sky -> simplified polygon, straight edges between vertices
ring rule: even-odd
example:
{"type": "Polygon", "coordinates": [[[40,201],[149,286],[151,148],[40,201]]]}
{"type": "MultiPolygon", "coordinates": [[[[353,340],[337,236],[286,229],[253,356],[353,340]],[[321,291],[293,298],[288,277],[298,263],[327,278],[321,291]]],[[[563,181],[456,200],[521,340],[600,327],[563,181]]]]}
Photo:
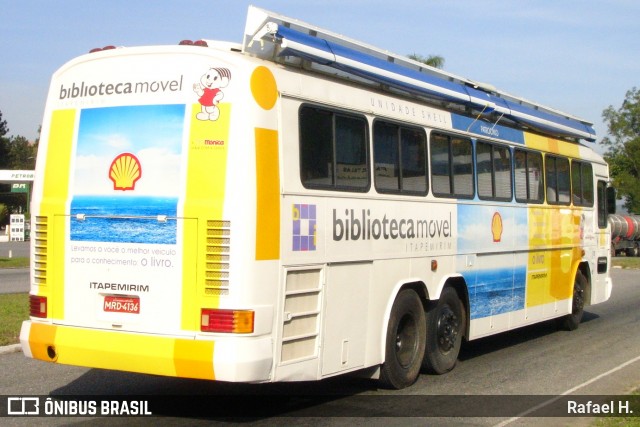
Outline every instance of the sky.
{"type": "Polygon", "coordinates": [[[0,110],[9,127],[9,135],[35,139],[42,120],[50,78],[54,71],[68,61],[96,47],[107,46],[173,45],[184,39],[208,39],[241,42],[249,3],[398,54],[440,55],[445,58],[444,70],[459,76],[491,84],[500,90],[577,116],[594,123],[599,142],[608,130],[602,120],[602,111],[609,106],[620,107],[628,90],[640,84],[640,3],[636,0],[449,0],[334,0],[312,1],[279,0],[246,2],[235,0],[102,0],[18,1],[3,0],[0,9],[0,110]]]}

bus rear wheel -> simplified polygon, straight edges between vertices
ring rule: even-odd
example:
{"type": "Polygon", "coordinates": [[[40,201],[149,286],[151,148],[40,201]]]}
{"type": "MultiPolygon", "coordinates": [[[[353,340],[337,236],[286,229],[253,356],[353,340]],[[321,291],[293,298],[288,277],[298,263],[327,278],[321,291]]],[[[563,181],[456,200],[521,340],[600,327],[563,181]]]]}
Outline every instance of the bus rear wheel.
{"type": "Polygon", "coordinates": [[[466,324],[464,307],[455,289],[448,287],[442,291],[440,299],[429,307],[426,314],[427,324],[426,351],[422,366],[428,373],[443,374],[452,370],[456,365],[466,324]]]}
{"type": "Polygon", "coordinates": [[[388,325],[385,349],[385,360],[381,369],[380,383],[386,388],[399,389],[409,386],[415,382],[419,374],[425,350],[425,336],[426,332],[424,307],[417,293],[410,289],[405,289],[399,293],[392,307],[388,325]]]}
{"type": "Polygon", "coordinates": [[[584,311],[585,301],[585,292],[588,286],[588,282],[584,275],[578,270],[574,282],[572,302],[572,310],[570,314],[559,319],[560,327],[563,329],[571,331],[577,329],[582,319],[584,311]]]}

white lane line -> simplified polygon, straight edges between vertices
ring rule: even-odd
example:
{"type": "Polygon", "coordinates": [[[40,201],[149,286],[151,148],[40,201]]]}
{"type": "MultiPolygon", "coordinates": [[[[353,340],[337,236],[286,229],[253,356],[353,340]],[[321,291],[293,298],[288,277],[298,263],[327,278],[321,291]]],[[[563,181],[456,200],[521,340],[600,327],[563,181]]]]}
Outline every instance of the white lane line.
{"type": "Polygon", "coordinates": [[[542,408],[551,404],[562,398],[564,396],[569,395],[580,389],[589,385],[628,366],[636,362],[640,361],[640,355],[610,370],[590,379],[589,380],[570,389],[557,396],[531,408],[521,413],[516,416],[495,425],[494,427],[503,427],[542,408]]]}

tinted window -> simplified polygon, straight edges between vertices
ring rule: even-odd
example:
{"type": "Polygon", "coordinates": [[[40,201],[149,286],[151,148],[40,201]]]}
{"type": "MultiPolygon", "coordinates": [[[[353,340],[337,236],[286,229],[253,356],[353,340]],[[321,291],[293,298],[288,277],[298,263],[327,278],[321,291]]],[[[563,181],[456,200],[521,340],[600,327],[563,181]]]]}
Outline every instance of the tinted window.
{"type": "Polygon", "coordinates": [[[547,155],[545,159],[546,161],[545,166],[546,176],[547,202],[551,204],[561,204],[568,205],[570,202],[570,179],[569,160],[566,158],[547,155]]]}
{"type": "Polygon", "coordinates": [[[363,117],[355,116],[315,107],[303,106],[300,110],[299,118],[300,124],[300,173],[303,186],[310,188],[322,188],[359,191],[366,191],[369,186],[367,139],[367,122],[363,117]]]}
{"type": "Polygon", "coordinates": [[[602,229],[606,229],[608,225],[607,204],[607,196],[606,194],[607,186],[606,182],[602,181],[598,181],[597,186],[597,205],[598,223],[598,227],[602,229]]]}
{"type": "Polygon", "coordinates": [[[476,164],[478,187],[478,194],[481,199],[507,200],[511,200],[512,196],[511,153],[507,147],[478,141],[476,145],[476,164]]]}
{"type": "Polygon", "coordinates": [[[530,203],[542,203],[544,199],[543,188],[542,157],[541,153],[518,149],[514,149],[514,156],[515,193],[517,202],[530,203]]]}
{"type": "Polygon", "coordinates": [[[592,165],[588,163],[576,161],[571,161],[571,168],[572,200],[575,205],[582,206],[593,206],[593,182],[592,165]]]}
{"type": "Polygon", "coordinates": [[[417,194],[426,194],[428,187],[427,181],[426,150],[426,136],[421,129],[407,127],[381,121],[377,121],[374,125],[374,156],[375,184],[378,191],[417,194]]]}
{"type": "Polygon", "coordinates": [[[451,197],[472,198],[474,194],[472,150],[472,145],[470,140],[466,138],[445,135],[434,133],[431,138],[430,147],[432,184],[434,195],[441,197],[451,197]]]}

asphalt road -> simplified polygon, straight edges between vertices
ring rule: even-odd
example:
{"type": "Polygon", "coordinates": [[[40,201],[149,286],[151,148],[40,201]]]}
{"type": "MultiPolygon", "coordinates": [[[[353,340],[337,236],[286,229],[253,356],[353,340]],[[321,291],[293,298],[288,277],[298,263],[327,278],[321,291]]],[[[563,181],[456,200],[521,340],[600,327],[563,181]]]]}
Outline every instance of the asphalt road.
{"type": "MultiPolygon", "coordinates": [[[[6,293],[29,292],[30,288],[29,277],[29,271],[27,267],[22,269],[0,269],[0,293],[6,293]]],[[[30,242],[0,242],[0,258],[8,258],[10,253],[13,258],[30,256],[30,242]]]]}
{"type": "Polygon", "coordinates": [[[29,268],[21,268],[19,269],[0,269],[0,294],[5,293],[10,293],[29,292],[30,288],[29,277],[29,268]]]}
{"type": "Polygon", "coordinates": [[[0,242],[0,257],[5,258],[9,258],[9,251],[13,257],[30,257],[30,242],[0,242]]]}
{"type": "MultiPolygon", "coordinates": [[[[584,420],[572,418],[511,418],[507,416],[492,418],[418,418],[410,416],[421,413],[420,400],[440,395],[496,395],[494,405],[509,404],[520,395],[542,395],[534,403],[545,403],[563,394],[576,395],[618,395],[625,394],[640,386],[640,270],[618,270],[613,271],[614,291],[610,301],[587,308],[583,322],[575,332],[557,331],[554,322],[547,322],[468,343],[463,348],[458,366],[450,373],[442,376],[422,375],[415,385],[399,392],[378,389],[374,381],[345,377],[340,377],[320,382],[255,385],[237,385],[124,373],[51,364],[25,358],[21,353],[0,355],[0,395],[68,395],[86,399],[88,395],[206,395],[204,412],[185,416],[169,403],[152,417],[129,419],[103,418],[9,418],[3,420],[3,425],[63,425],[88,423],[102,425],[122,424],[153,425],[160,423],[174,425],[202,425],[239,422],[251,425],[399,425],[539,425],[570,425],[584,420]],[[207,415],[206,408],[215,404],[217,395],[240,394],[246,397],[245,405],[252,406],[267,402],[276,414],[251,420],[223,419],[207,415]],[[331,397],[309,401],[295,396],[318,394],[331,397]],[[312,417],[298,417],[305,410],[311,410],[312,417]],[[411,417],[397,418],[402,413],[411,417]],[[351,416],[331,418],[332,415],[351,416]]],[[[449,410],[456,414],[456,403],[461,399],[455,398],[443,403],[454,407],[449,410]]]]}

